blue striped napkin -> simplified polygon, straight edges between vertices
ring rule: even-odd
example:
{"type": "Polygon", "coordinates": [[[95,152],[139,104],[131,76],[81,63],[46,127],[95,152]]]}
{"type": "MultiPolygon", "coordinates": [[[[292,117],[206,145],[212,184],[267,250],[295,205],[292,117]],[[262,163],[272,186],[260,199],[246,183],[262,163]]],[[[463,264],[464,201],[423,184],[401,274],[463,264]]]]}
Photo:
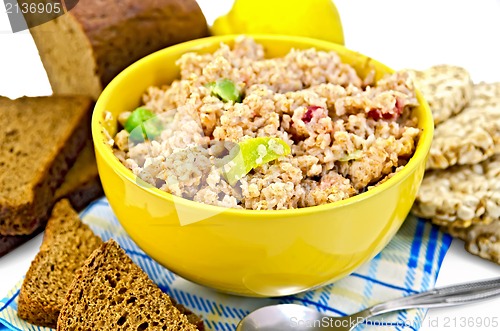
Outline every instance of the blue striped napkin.
{"type": "MultiPolygon", "coordinates": [[[[80,216],[103,240],[114,238],[137,264],[147,272],[160,288],[178,301],[202,316],[208,330],[233,331],[239,320],[253,310],[266,305],[278,303],[296,303],[312,307],[320,311],[336,316],[345,316],[382,301],[424,291],[433,287],[442,261],[451,241],[451,237],[438,231],[437,227],[410,215],[396,236],[382,252],[351,275],[335,283],[316,290],[297,295],[273,299],[258,299],[238,297],[222,294],[192,283],[175,275],[152,260],[127,236],[114,215],[106,199],[102,198],[90,205],[80,216]]],[[[418,330],[427,311],[420,309],[385,315],[374,322],[375,325],[360,324],[355,330],[418,330]]],[[[4,329],[0,326],[0,330],[51,330],[47,328],[33,326],[17,318],[16,312],[17,306],[16,302],[22,279],[0,303],[0,324],[4,324],[4,329]]],[[[301,321],[290,320],[290,330],[301,321]]]]}

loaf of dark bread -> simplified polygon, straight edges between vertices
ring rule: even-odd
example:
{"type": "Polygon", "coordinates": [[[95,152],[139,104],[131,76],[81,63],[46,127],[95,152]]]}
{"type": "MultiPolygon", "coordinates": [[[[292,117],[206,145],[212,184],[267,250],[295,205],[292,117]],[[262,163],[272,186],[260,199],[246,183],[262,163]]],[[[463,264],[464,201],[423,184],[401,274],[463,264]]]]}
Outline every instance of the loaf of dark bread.
{"type": "Polygon", "coordinates": [[[22,98],[14,100],[0,97],[0,235],[29,235],[38,229],[47,219],[52,206],[54,193],[64,180],[66,174],[90,136],[90,116],[93,103],[89,97],[66,96],[52,96],[52,97],[22,98]]]}
{"type": "Polygon", "coordinates": [[[18,302],[18,313],[19,317],[33,324],[55,328],[60,311],[63,305],[66,294],[74,277],[76,270],[81,267],[89,255],[102,244],[101,239],[93,233],[89,227],[81,222],[77,214],[71,206],[68,200],[63,199],[54,206],[51,217],[48,221],[40,251],[32,262],[21,287],[18,302]]]}
{"type": "Polygon", "coordinates": [[[175,307],[167,294],[163,293],[141,268],[135,264],[119,246],[116,242],[110,240],[94,251],[82,268],[78,270],[69,290],[58,320],[57,331],[82,330],[135,330],[197,330],[197,327],[189,322],[186,316],[175,307]]]}
{"type": "MultiPolygon", "coordinates": [[[[144,0],[140,1],[130,0],[81,0],[72,10],[56,19],[30,29],[55,94],[84,94],[97,98],[102,90],[118,73],[137,60],[153,52],[174,44],[208,35],[208,27],[204,16],[195,0],[144,0]]],[[[29,12],[25,19],[30,20],[29,12]]]]}

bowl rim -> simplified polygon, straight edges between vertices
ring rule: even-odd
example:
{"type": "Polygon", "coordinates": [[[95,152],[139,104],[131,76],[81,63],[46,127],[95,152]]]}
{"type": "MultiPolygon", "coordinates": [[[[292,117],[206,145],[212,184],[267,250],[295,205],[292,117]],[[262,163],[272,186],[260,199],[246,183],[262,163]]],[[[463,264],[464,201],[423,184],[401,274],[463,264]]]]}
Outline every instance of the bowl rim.
{"type": "MultiPolygon", "coordinates": [[[[139,69],[146,63],[155,58],[161,58],[173,51],[183,50],[187,51],[196,51],[214,43],[229,42],[242,35],[225,35],[223,36],[213,36],[189,41],[168,47],[150,54],[140,59],[119,73],[105,88],[97,100],[92,116],[91,127],[93,141],[96,153],[100,153],[103,159],[117,175],[132,183],[148,193],[176,204],[180,204],[184,207],[204,210],[215,215],[221,213],[236,217],[279,218],[286,216],[300,216],[345,207],[367,199],[391,188],[410,176],[416,168],[426,161],[433,137],[434,125],[432,114],[428,104],[420,91],[416,88],[416,96],[423,113],[419,122],[422,128],[420,136],[414,154],[403,168],[385,182],[371,189],[347,199],[315,206],[281,210],[254,210],[223,207],[206,204],[179,197],[161,190],[141,180],[120,162],[113,153],[111,148],[105,143],[108,138],[103,134],[101,122],[105,111],[105,105],[113,96],[115,89],[128,74],[139,69]]],[[[275,41],[281,41],[289,43],[291,49],[296,43],[309,44],[311,48],[321,48],[330,51],[342,51],[359,55],[368,59],[378,67],[383,67],[389,72],[394,72],[394,70],[364,54],[354,51],[342,45],[326,41],[304,37],[266,34],[248,34],[247,36],[256,40],[275,41]]]]}

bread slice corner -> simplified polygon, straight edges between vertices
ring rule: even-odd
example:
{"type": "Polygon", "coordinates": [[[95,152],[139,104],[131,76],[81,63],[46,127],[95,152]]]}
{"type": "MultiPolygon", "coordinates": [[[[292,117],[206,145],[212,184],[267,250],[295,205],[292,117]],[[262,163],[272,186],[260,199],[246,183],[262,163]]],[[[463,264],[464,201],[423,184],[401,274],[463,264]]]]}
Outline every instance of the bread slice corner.
{"type": "Polygon", "coordinates": [[[123,249],[114,240],[109,240],[93,252],[84,265],[77,273],[68,292],[65,303],[60,313],[57,325],[57,331],[80,330],[167,330],[194,331],[198,328],[189,322],[186,316],[179,311],[174,305],[167,294],[163,293],[141,268],[133,262],[123,249]]]}
{"type": "Polygon", "coordinates": [[[88,256],[98,247],[102,244],[102,240],[92,232],[90,228],[79,219],[78,215],[71,206],[68,200],[64,199],[56,204],[48,221],[40,251],[32,262],[23,282],[18,299],[18,316],[32,324],[56,328],[57,319],[64,302],[65,297],[77,269],[82,266],[88,256]]]}

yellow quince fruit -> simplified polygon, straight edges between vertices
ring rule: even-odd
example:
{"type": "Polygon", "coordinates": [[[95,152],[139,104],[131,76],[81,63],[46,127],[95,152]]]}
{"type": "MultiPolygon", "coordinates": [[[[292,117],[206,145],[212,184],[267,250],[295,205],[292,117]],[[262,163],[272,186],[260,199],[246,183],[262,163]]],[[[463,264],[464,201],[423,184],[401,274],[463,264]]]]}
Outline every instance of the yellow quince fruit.
{"type": "Polygon", "coordinates": [[[338,11],[334,3],[330,0],[235,0],[230,12],[216,19],[211,30],[213,35],[240,34],[257,34],[261,33],[303,36],[325,40],[341,44],[344,44],[344,38],[342,26],[338,11]]]}

